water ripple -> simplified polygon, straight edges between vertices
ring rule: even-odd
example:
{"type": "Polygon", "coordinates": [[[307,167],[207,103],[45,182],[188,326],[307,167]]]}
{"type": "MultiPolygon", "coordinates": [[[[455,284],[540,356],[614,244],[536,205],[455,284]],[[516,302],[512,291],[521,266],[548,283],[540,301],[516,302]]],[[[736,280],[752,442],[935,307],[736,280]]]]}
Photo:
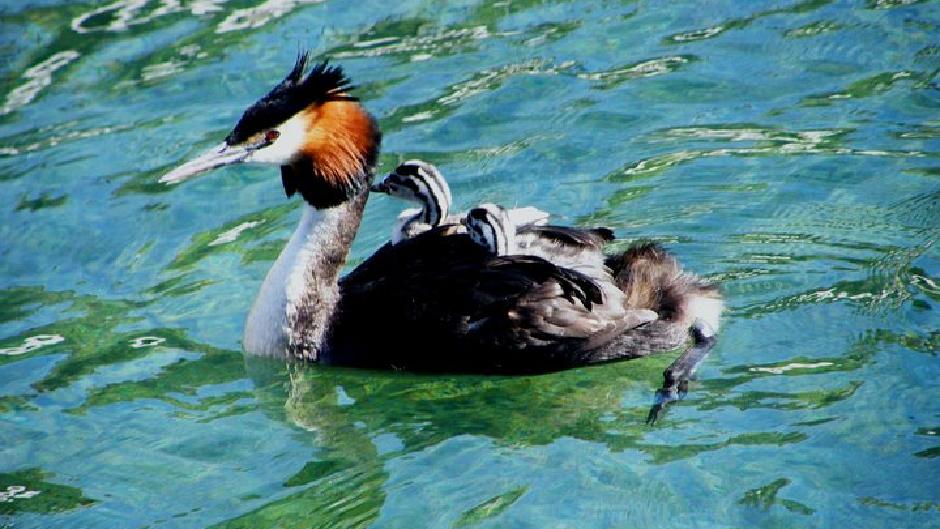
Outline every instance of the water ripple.
{"type": "MultiPolygon", "coordinates": [[[[182,11],[181,0],[161,0],[159,7],[142,16],[141,11],[150,4],[150,0],[119,0],[111,4],[83,13],[72,20],[71,27],[76,33],[83,34],[100,31],[119,32],[125,31],[132,26],[145,24],[165,15],[182,11]]],[[[193,13],[205,12],[197,7],[193,7],[193,13]]]]}
{"type": "Polygon", "coordinates": [[[488,28],[484,25],[462,28],[449,28],[429,35],[413,36],[366,36],[366,40],[359,40],[348,46],[336,48],[330,51],[330,55],[337,58],[368,57],[374,57],[392,55],[408,55],[410,61],[419,61],[426,60],[432,57],[455,52],[474,41],[482,40],[492,36],[488,28]]]}
{"type": "Polygon", "coordinates": [[[519,75],[538,75],[555,74],[569,70],[576,65],[572,62],[565,62],[557,64],[538,58],[522,62],[506,64],[499,67],[478,72],[468,79],[453,84],[445,88],[445,94],[420,103],[399,107],[382,119],[383,130],[396,130],[410,123],[442,119],[452,113],[460,104],[478,95],[496,90],[509,78],[519,75]]]}
{"type": "Polygon", "coordinates": [[[22,76],[29,80],[25,83],[14,89],[8,94],[5,102],[0,109],[0,115],[8,114],[32,102],[43,89],[51,85],[54,73],[80,57],[80,53],[72,49],[55,53],[40,63],[27,69],[22,76]]]}
{"type": "Polygon", "coordinates": [[[797,28],[785,31],[783,36],[790,38],[803,38],[816,36],[822,34],[840,30],[844,27],[838,23],[830,21],[816,21],[797,28]]]}
{"type": "Polygon", "coordinates": [[[866,98],[886,92],[892,89],[900,83],[911,83],[913,89],[923,89],[930,88],[932,81],[940,71],[922,72],[908,71],[886,72],[853,82],[843,90],[806,97],[800,103],[807,106],[823,106],[831,104],[840,100],[866,98]]]}
{"type": "Polygon", "coordinates": [[[19,346],[4,348],[0,348],[0,355],[13,356],[22,355],[36,350],[43,347],[58,344],[66,340],[63,336],[56,334],[39,334],[41,335],[30,336],[26,337],[24,343],[19,346]]]}
{"type": "Polygon", "coordinates": [[[734,142],[767,142],[767,145],[757,145],[752,147],[724,148],[705,150],[684,150],[662,154],[629,163],[606,176],[605,180],[613,182],[629,181],[655,175],[681,164],[704,158],[731,156],[815,155],[838,155],[896,157],[926,157],[929,153],[913,150],[892,150],[843,147],[840,142],[852,129],[811,130],[794,132],[744,126],[711,126],[707,127],[681,127],[662,130],[650,136],[652,142],[688,138],[698,138],[734,142]]]}
{"type": "MultiPolygon", "coordinates": [[[[905,0],[757,0],[745,3],[553,2],[534,0],[365,4],[311,0],[46,0],[6,3],[0,47],[9,57],[0,80],[0,271],[0,413],[3,424],[0,493],[41,492],[3,505],[0,521],[20,526],[91,526],[298,527],[567,525],[590,528],[629,525],[695,526],[705,519],[725,527],[811,525],[820,520],[861,528],[930,525],[940,499],[927,480],[883,480],[884,464],[905,476],[929,476],[940,456],[933,410],[940,339],[934,316],[940,307],[938,162],[936,3],[905,0]],[[688,267],[722,283],[729,305],[720,342],[683,398],[652,428],[645,423],[655,389],[676,353],[536,377],[494,378],[377,373],[246,359],[237,348],[246,306],[294,223],[298,202],[279,199],[261,172],[232,170],[173,190],[155,182],[181,152],[218,140],[247,105],[283,75],[300,46],[341,63],[359,85],[355,93],[379,119],[385,136],[379,172],[413,157],[431,160],[452,176],[455,196],[538,204],[576,222],[620,227],[615,252],[642,238],[666,243],[688,267]],[[37,456],[59,475],[35,468],[37,456]]],[[[359,262],[387,238],[392,201],[371,200],[349,263],[359,262]]]]}
{"type": "Polygon", "coordinates": [[[215,30],[216,34],[221,34],[233,31],[258,28],[263,26],[272,20],[282,17],[301,5],[321,3],[325,0],[267,0],[255,7],[235,10],[222,21],[215,30]]]}
{"type": "Polygon", "coordinates": [[[628,80],[656,76],[676,71],[687,64],[698,59],[692,55],[677,55],[645,60],[629,65],[605,71],[582,73],[576,75],[580,78],[595,82],[598,88],[606,89],[614,87],[628,80]]]}
{"type": "Polygon", "coordinates": [[[126,124],[111,126],[95,127],[87,129],[73,130],[67,130],[78,123],[62,123],[36,130],[27,134],[20,134],[13,138],[17,143],[0,146],[0,155],[13,156],[39,151],[73,141],[91,138],[131,130],[139,126],[146,125],[142,123],[126,124]],[[42,138],[37,141],[31,141],[37,137],[42,138]]]}
{"type": "Polygon", "coordinates": [[[804,0],[788,7],[776,8],[759,12],[747,17],[731,19],[716,25],[701,29],[677,33],[664,38],[665,43],[680,44],[710,39],[718,36],[729,30],[746,28],[759,19],[775,15],[784,14],[803,13],[810,12],[830,4],[834,0],[804,0]]]}

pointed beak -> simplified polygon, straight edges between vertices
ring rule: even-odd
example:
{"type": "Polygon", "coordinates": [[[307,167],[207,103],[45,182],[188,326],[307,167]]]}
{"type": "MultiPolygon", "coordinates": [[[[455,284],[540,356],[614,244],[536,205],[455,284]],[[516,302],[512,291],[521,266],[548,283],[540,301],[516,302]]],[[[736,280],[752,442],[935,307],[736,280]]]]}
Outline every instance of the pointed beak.
{"type": "Polygon", "coordinates": [[[384,193],[388,193],[389,190],[387,186],[384,181],[379,183],[374,184],[370,187],[370,191],[373,192],[384,193]]]}
{"type": "Polygon", "coordinates": [[[225,142],[210,149],[193,159],[183,164],[162,176],[159,180],[160,183],[169,184],[175,184],[201,173],[224,166],[244,162],[252,151],[251,147],[243,145],[229,146],[225,142]]]}

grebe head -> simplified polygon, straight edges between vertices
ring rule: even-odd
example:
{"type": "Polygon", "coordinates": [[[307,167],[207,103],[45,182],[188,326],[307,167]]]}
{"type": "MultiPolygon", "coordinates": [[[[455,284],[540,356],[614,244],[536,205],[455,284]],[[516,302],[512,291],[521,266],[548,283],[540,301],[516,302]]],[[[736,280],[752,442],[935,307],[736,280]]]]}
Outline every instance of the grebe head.
{"type": "Polygon", "coordinates": [[[306,53],[300,55],[290,73],[268,93],[246,110],[225,141],[163,176],[159,182],[174,184],[200,173],[224,166],[241,163],[256,163],[282,166],[282,181],[289,197],[298,191],[314,207],[332,207],[362,191],[368,186],[379,148],[380,134],[374,120],[347,91],[351,89],[350,82],[339,66],[329,66],[326,62],[315,64],[305,76],[307,57],[306,53]]]}
{"type": "Polygon", "coordinates": [[[471,239],[477,244],[485,248],[490,253],[497,256],[514,254],[516,249],[515,244],[516,228],[506,210],[500,206],[494,204],[486,203],[478,206],[470,210],[463,222],[471,239]]]}
{"type": "Polygon", "coordinates": [[[419,160],[410,160],[403,163],[385,177],[383,181],[371,187],[371,191],[383,193],[404,200],[416,202],[422,206],[422,221],[433,226],[438,224],[447,216],[452,200],[449,187],[438,169],[432,164],[419,160]]]}

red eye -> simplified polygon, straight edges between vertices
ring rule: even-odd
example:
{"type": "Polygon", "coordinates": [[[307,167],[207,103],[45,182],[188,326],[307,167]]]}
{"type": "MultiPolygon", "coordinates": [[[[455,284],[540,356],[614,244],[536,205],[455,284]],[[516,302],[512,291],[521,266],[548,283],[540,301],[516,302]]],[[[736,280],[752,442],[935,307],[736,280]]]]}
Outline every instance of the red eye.
{"type": "Polygon", "coordinates": [[[270,130],[265,133],[265,138],[266,142],[271,143],[272,143],[276,140],[277,140],[280,134],[277,130],[270,130]]]}

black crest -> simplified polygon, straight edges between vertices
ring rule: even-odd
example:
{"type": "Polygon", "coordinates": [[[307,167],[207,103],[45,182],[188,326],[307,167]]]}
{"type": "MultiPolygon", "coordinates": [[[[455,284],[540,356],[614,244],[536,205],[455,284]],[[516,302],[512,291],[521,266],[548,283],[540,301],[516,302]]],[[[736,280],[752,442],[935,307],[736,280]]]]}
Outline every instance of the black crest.
{"type": "Polygon", "coordinates": [[[297,59],[293,68],[284,80],[277,85],[267,94],[246,110],[235,127],[225,140],[228,145],[234,145],[242,142],[257,133],[276,127],[310,105],[316,103],[321,103],[332,100],[350,100],[355,99],[344,93],[353,87],[340,66],[330,66],[327,61],[316,64],[304,78],[304,72],[308,59],[308,53],[303,51],[297,59]]]}

